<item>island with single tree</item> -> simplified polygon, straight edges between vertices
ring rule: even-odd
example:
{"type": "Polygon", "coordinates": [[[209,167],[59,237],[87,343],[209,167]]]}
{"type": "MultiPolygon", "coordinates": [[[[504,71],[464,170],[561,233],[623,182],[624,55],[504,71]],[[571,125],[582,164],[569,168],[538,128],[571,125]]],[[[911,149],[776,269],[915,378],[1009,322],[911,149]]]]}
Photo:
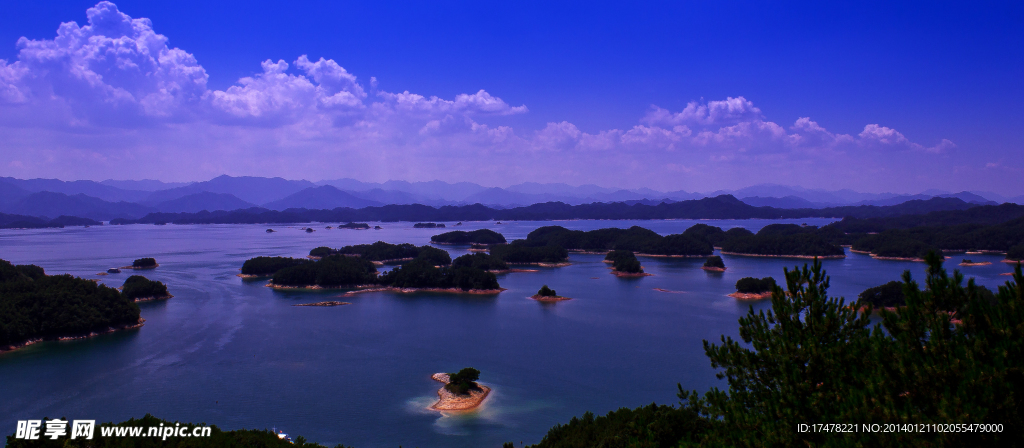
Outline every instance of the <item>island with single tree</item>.
{"type": "Polygon", "coordinates": [[[91,281],[67,275],[47,275],[41,267],[33,265],[16,265],[0,259],[0,353],[43,341],[77,339],[124,329],[140,328],[144,323],[138,305],[116,289],[91,281]]]}
{"type": "Polygon", "coordinates": [[[132,265],[128,266],[121,267],[121,269],[128,269],[139,270],[154,269],[159,266],[159,265],[154,258],[141,258],[133,261],[132,265]]]}
{"type": "Polygon", "coordinates": [[[723,272],[727,269],[721,256],[710,256],[705,262],[702,267],[703,270],[711,272],[723,272]]]}
{"type": "Polygon", "coordinates": [[[567,297],[559,296],[555,290],[549,288],[548,285],[543,285],[538,292],[534,295],[529,298],[542,302],[556,302],[560,301],[571,300],[571,298],[567,297]]]}
{"type": "Polygon", "coordinates": [[[445,384],[438,391],[438,401],[429,407],[429,409],[439,411],[467,411],[472,410],[480,406],[491,392],[490,388],[477,383],[480,373],[478,369],[466,367],[455,373],[436,373],[431,376],[434,380],[445,384]]]}
{"type": "Polygon", "coordinates": [[[608,252],[604,261],[613,265],[611,273],[619,277],[640,277],[653,275],[644,272],[643,268],[633,252],[629,250],[615,250],[608,252]]]}
{"type": "Polygon", "coordinates": [[[776,286],[776,281],[771,277],[760,278],[748,277],[744,277],[737,281],[736,286],[737,291],[728,295],[734,298],[745,300],[752,300],[763,299],[771,297],[773,291],[776,286]]]}
{"type": "Polygon", "coordinates": [[[457,244],[462,245],[466,244],[485,245],[502,244],[507,242],[504,236],[497,232],[487,229],[480,229],[472,231],[452,231],[432,236],[431,242],[437,244],[457,244]]]}
{"type": "Polygon", "coordinates": [[[126,298],[135,302],[143,302],[159,300],[164,300],[174,297],[168,291],[166,285],[162,282],[150,280],[143,276],[139,275],[132,275],[126,279],[121,289],[122,295],[126,298]]]}

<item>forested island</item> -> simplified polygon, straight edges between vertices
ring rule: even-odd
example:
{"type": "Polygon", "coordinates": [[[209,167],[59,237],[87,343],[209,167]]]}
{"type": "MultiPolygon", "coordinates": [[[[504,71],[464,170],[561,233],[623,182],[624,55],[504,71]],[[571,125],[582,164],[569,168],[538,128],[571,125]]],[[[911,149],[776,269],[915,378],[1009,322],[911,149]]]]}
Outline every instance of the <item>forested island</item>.
{"type": "Polygon", "coordinates": [[[424,223],[418,223],[414,224],[413,228],[442,228],[446,227],[445,224],[441,223],[426,222],[424,223]]]}
{"type": "MultiPolygon", "coordinates": [[[[415,249],[431,249],[417,251],[416,256],[382,275],[378,275],[376,264],[366,257],[345,253],[335,253],[323,256],[315,261],[280,257],[256,257],[248,260],[243,264],[242,275],[271,276],[270,287],[289,289],[351,288],[365,291],[387,289],[400,291],[427,290],[492,294],[502,290],[494,274],[485,268],[508,268],[501,261],[485,254],[467,254],[452,261],[446,251],[426,246],[419,248],[407,245],[415,249]]],[[[394,247],[376,254],[389,254],[394,247]]],[[[401,251],[407,248],[397,247],[401,251]]]]}
{"type": "Polygon", "coordinates": [[[46,275],[42,268],[34,265],[15,265],[0,259],[0,352],[10,350],[43,340],[66,340],[109,332],[121,329],[138,328],[143,322],[138,305],[116,289],[69,275],[46,275]]]}
{"type": "Polygon", "coordinates": [[[504,236],[497,232],[487,229],[480,229],[472,231],[452,231],[432,236],[430,242],[440,244],[470,244],[483,245],[502,244],[507,242],[504,236]]]}
{"type": "Polygon", "coordinates": [[[622,277],[639,277],[652,275],[644,272],[643,268],[633,252],[629,250],[613,250],[606,255],[605,262],[612,263],[612,273],[617,276],[622,277]]]}
{"type": "Polygon", "coordinates": [[[126,279],[122,287],[122,295],[126,298],[135,302],[140,302],[169,299],[174,296],[169,294],[166,285],[161,282],[150,280],[145,277],[138,275],[132,275],[126,279]]]}
{"type": "Polygon", "coordinates": [[[764,227],[755,234],[723,239],[721,243],[722,253],[732,255],[779,257],[806,258],[842,258],[846,256],[842,247],[837,244],[830,242],[820,229],[814,226],[801,226],[793,224],[772,224],[764,227]]]}
{"type": "Polygon", "coordinates": [[[367,230],[371,228],[367,223],[361,223],[349,222],[349,223],[342,225],[337,226],[338,229],[346,229],[367,230]]]}
{"type": "Polygon", "coordinates": [[[508,264],[549,266],[561,266],[568,265],[568,252],[565,248],[554,245],[542,245],[538,246],[532,245],[523,240],[516,240],[510,243],[493,245],[489,247],[489,254],[508,264]]]}
{"type": "Polygon", "coordinates": [[[415,246],[409,243],[393,244],[380,241],[371,244],[351,245],[336,249],[323,246],[310,250],[309,257],[316,259],[332,255],[339,255],[358,256],[364,259],[380,264],[408,261],[417,258],[431,260],[437,265],[446,265],[451,264],[450,255],[444,250],[428,246],[415,246]]]}
{"type": "Polygon", "coordinates": [[[731,297],[744,300],[762,299],[770,297],[776,285],[774,278],[770,277],[761,278],[745,277],[737,281],[736,286],[736,292],[728,295],[731,297]]]}
{"type": "Polygon", "coordinates": [[[723,259],[719,256],[710,256],[705,262],[702,267],[703,270],[713,272],[724,272],[726,269],[723,259]]]}
{"type": "Polygon", "coordinates": [[[613,250],[628,250],[642,255],[663,256],[690,256],[701,257],[711,255],[714,247],[705,236],[696,232],[687,233],[690,229],[681,234],[662,236],[653,231],[635,225],[629,229],[609,228],[588,231],[570,230],[560,226],[545,226],[530,232],[524,242],[532,246],[557,246],[568,250],[604,253],[613,250]]]}
{"type": "Polygon", "coordinates": [[[154,258],[141,258],[133,261],[132,265],[128,266],[122,267],[122,269],[131,269],[140,270],[149,269],[153,269],[159,266],[154,258]]]}
{"type": "Polygon", "coordinates": [[[542,302],[555,302],[567,300],[572,300],[568,297],[559,296],[556,291],[548,287],[548,285],[543,285],[538,292],[530,298],[542,302]]]}

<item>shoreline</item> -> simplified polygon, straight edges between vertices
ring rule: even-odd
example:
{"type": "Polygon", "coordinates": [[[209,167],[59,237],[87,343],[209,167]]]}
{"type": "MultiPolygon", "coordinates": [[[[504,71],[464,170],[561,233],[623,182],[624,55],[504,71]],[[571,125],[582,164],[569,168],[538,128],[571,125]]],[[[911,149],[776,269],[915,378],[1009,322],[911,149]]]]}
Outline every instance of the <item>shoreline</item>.
{"type": "Polygon", "coordinates": [[[164,296],[156,296],[142,297],[134,299],[135,304],[136,303],[148,302],[152,301],[165,300],[175,297],[173,296],[174,295],[168,294],[164,296]]]}
{"type": "Polygon", "coordinates": [[[495,274],[517,273],[528,272],[540,272],[536,269],[506,269],[504,270],[488,270],[488,272],[495,274]]]}
{"type": "Polygon", "coordinates": [[[903,261],[922,262],[926,261],[922,258],[906,257],[888,257],[878,256],[871,254],[871,258],[878,260],[903,261]]]}
{"type": "Polygon", "coordinates": [[[649,276],[653,276],[655,274],[645,273],[647,272],[631,273],[623,272],[612,269],[611,274],[621,278],[637,278],[649,276]]]}
{"type": "Polygon", "coordinates": [[[564,267],[572,265],[572,263],[568,261],[558,262],[554,263],[548,262],[538,262],[516,263],[505,263],[508,265],[529,266],[550,267],[564,267]]]}
{"type": "MultiPolygon", "coordinates": [[[[641,257],[639,256],[657,258],[706,258],[714,254],[704,255],[670,255],[656,254],[634,253],[634,256],[641,257]]],[[[568,250],[569,253],[598,255],[605,255],[611,252],[611,250],[605,251],[597,251],[577,249],[568,250]]]]}
{"type": "Polygon", "coordinates": [[[728,255],[754,257],[779,258],[815,259],[813,258],[822,259],[842,259],[846,258],[846,254],[840,255],[814,256],[810,255],[780,255],[758,254],[739,253],[733,252],[721,251],[721,254],[728,255]]]}
{"type": "MultiPolygon", "coordinates": [[[[468,396],[460,396],[453,393],[442,387],[437,391],[438,401],[427,408],[436,411],[470,411],[480,406],[489,395],[491,389],[486,386],[478,384],[480,390],[470,391],[468,396]]],[[[431,378],[446,385],[450,382],[448,373],[434,373],[431,378]]]]}
{"type": "Polygon", "coordinates": [[[1005,260],[1001,260],[1001,262],[1009,264],[1015,264],[1024,263],[1024,260],[1020,260],[1004,259],[1005,260]]]}
{"type": "Polygon", "coordinates": [[[0,354],[11,352],[23,348],[42,342],[65,341],[70,341],[89,338],[124,330],[131,330],[141,328],[144,324],[146,320],[141,316],[135,324],[129,324],[113,327],[109,327],[105,330],[98,332],[92,332],[75,336],[63,336],[44,338],[36,338],[3,347],[0,347],[0,354]]]}
{"type": "Polygon", "coordinates": [[[273,277],[273,274],[268,275],[246,274],[242,274],[240,273],[235,275],[238,277],[244,279],[250,279],[269,278],[273,277]]]}
{"type": "Polygon", "coordinates": [[[346,305],[352,305],[348,302],[332,301],[323,301],[321,302],[308,303],[298,304],[294,304],[291,306],[312,307],[328,307],[346,305]]]}
{"type": "Polygon", "coordinates": [[[736,292],[726,295],[740,300],[758,300],[770,298],[772,296],[772,292],[768,292],[760,293],[744,293],[736,292]]]}
{"type": "Polygon", "coordinates": [[[145,270],[154,269],[160,266],[158,263],[153,266],[140,267],[130,266],[132,265],[116,268],[119,269],[142,270],[145,270]]]}
{"type": "Polygon", "coordinates": [[[485,290],[477,289],[464,290],[457,288],[409,288],[387,287],[376,287],[346,292],[344,295],[348,296],[362,293],[375,292],[417,293],[420,292],[443,293],[460,294],[485,295],[496,295],[507,290],[506,288],[492,289],[485,290]]]}
{"type": "Polygon", "coordinates": [[[537,301],[547,303],[553,303],[561,301],[572,300],[572,298],[560,296],[541,296],[536,294],[528,298],[530,298],[537,301]]]}
{"type": "Polygon", "coordinates": [[[717,272],[722,273],[720,272],[725,272],[727,268],[711,267],[706,266],[702,266],[701,269],[710,272],[717,272]]]}
{"type": "Polygon", "coordinates": [[[992,264],[992,262],[978,262],[966,263],[962,262],[957,265],[960,266],[968,267],[977,266],[987,266],[992,264]]]}

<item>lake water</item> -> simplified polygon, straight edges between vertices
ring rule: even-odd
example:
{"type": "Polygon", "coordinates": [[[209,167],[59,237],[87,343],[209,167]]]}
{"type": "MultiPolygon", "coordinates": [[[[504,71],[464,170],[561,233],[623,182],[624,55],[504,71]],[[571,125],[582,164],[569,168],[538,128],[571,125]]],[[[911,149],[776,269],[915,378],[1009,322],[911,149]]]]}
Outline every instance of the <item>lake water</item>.
{"type": "MultiPolygon", "coordinates": [[[[141,304],[144,328],[70,342],[48,342],[0,355],[0,433],[13,434],[17,420],[56,417],[120,421],[150,413],[164,419],[215,424],[225,429],[273,427],[326,444],[344,443],[358,447],[497,447],[507,441],[537,443],[550,427],[590,410],[601,415],[620,407],[677,403],[676,384],[699,390],[728,386],[716,378],[700,342],[726,335],[738,338],[738,320],[752,304],[727,297],[738,278],[772,276],[781,281],[783,268],[804,264],[804,260],[723,256],[728,269],[723,275],[701,271],[702,259],[640,258],[650,277],[626,280],[610,275],[601,255],[570,254],[571,266],[498,276],[505,292],[492,297],[428,294],[367,293],[338,299],[339,292],[279,292],[263,286],[266,281],[244,281],[235,276],[244,260],[258,255],[303,257],[311,248],[375,242],[428,244],[430,236],[451,229],[413,229],[411,223],[381,223],[383,230],[326,230],[322,223],[313,234],[299,230],[305,225],[272,226],[278,233],[265,234],[266,225],[141,225],[35,230],[0,230],[0,257],[18,264],[38,264],[50,274],[69,273],[118,287],[131,272],[100,277],[94,274],[145,256],[155,256],[161,267],[143,274],[168,284],[173,300],[141,304]],[[480,411],[457,416],[428,411],[440,384],[430,380],[431,373],[455,371],[468,365],[481,370],[481,381],[495,390],[480,411]],[[527,298],[544,284],[575,300],[546,305],[527,298]],[[291,304],[340,299],[353,305],[334,307],[295,307],[291,304]]],[[[866,255],[850,254],[844,260],[825,260],[834,295],[853,298],[864,289],[897,279],[907,268],[920,280],[925,269],[922,263],[873,260],[866,255]]],[[[491,228],[514,240],[540,226],[556,224],[579,230],[639,225],[663,234],[679,233],[699,221],[727,229],[738,226],[755,231],[774,220],[596,221],[466,223],[460,230],[491,228]]],[[[970,255],[974,261],[993,261],[992,266],[960,268],[966,275],[993,289],[1010,278],[998,274],[1011,271],[998,255],[970,255]]],[[[824,225],[827,219],[805,219],[791,222],[824,225]]],[[[455,258],[467,248],[446,247],[455,258]]],[[[755,310],[769,307],[769,301],[753,302],[755,310]]]]}

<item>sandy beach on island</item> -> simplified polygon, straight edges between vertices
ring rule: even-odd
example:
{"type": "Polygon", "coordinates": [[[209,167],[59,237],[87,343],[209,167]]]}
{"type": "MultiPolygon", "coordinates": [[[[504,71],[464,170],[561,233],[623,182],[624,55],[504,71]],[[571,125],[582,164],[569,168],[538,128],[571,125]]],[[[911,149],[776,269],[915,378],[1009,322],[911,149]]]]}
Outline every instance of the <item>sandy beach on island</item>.
{"type": "Polygon", "coordinates": [[[727,268],[711,267],[706,266],[702,266],[701,269],[706,271],[713,272],[725,272],[727,268]]]}
{"type": "Polygon", "coordinates": [[[621,278],[636,278],[649,276],[653,276],[654,274],[644,272],[636,273],[631,273],[623,272],[612,269],[611,274],[621,278]]]}
{"type": "Polygon", "coordinates": [[[922,258],[904,257],[887,257],[877,256],[872,254],[871,257],[877,260],[903,261],[922,262],[926,261],[922,258]]]}
{"type": "Polygon", "coordinates": [[[488,272],[495,274],[518,273],[540,272],[536,269],[506,269],[504,270],[488,270],[488,272]]]}
{"type": "Polygon", "coordinates": [[[772,293],[770,292],[758,293],[745,293],[735,292],[727,295],[740,300],[755,300],[766,299],[771,297],[772,293]]]}
{"type": "Polygon", "coordinates": [[[134,302],[138,303],[145,302],[162,300],[166,300],[175,297],[171,294],[167,294],[163,296],[156,296],[142,297],[134,299],[134,302]]]}
{"type": "Polygon", "coordinates": [[[269,278],[273,276],[273,274],[264,275],[248,274],[242,274],[240,273],[235,275],[238,277],[244,279],[250,279],[269,278]]]}
{"type": "Polygon", "coordinates": [[[129,265],[130,266],[124,266],[117,269],[145,270],[152,269],[154,269],[160,266],[158,263],[152,266],[138,267],[137,267],[129,265]]]}
{"type": "Polygon", "coordinates": [[[142,327],[146,320],[140,317],[136,324],[125,325],[114,327],[110,327],[106,330],[98,332],[89,332],[91,333],[75,336],[65,336],[54,338],[35,338],[21,343],[0,347],[0,354],[13,351],[22,348],[41,342],[52,341],[69,341],[81,339],[112,333],[116,331],[137,329],[142,327]]]}
{"type": "MultiPolygon", "coordinates": [[[[438,401],[427,409],[438,411],[469,411],[479,407],[490,393],[491,389],[478,383],[480,390],[472,391],[465,396],[455,394],[442,387],[437,391],[438,401]]],[[[434,373],[431,378],[446,385],[450,382],[448,373],[434,373]]]]}
{"type": "Polygon", "coordinates": [[[299,304],[295,304],[291,306],[314,307],[326,307],[346,305],[352,305],[348,302],[334,301],[323,301],[321,302],[309,303],[299,304]]]}
{"type": "Polygon", "coordinates": [[[752,257],[779,258],[815,259],[813,258],[824,259],[842,259],[846,257],[846,255],[813,256],[809,255],[777,255],[757,254],[739,253],[722,251],[721,254],[726,255],[730,255],[752,257]]]}
{"type": "Polygon", "coordinates": [[[968,267],[973,266],[985,266],[990,265],[993,263],[991,262],[976,262],[968,263],[962,262],[957,265],[962,266],[968,267]]]}
{"type": "Polygon", "coordinates": [[[1004,262],[1002,263],[1013,264],[1024,263],[1024,260],[1019,260],[1005,259],[1000,261],[1004,262]]]}
{"type": "Polygon", "coordinates": [[[543,262],[519,263],[505,263],[509,265],[526,266],[552,267],[565,267],[573,264],[570,262],[566,261],[564,262],[559,262],[555,263],[543,262]]]}
{"type": "Polygon", "coordinates": [[[469,294],[478,295],[495,295],[508,289],[505,288],[493,289],[476,289],[464,290],[457,288],[409,288],[387,287],[370,287],[372,288],[362,289],[346,292],[345,295],[352,295],[371,292],[385,292],[408,293],[428,292],[435,293],[469,294]]]}
{"type": "Polygon", "coordinates": [[[572,298],[559,296],[548,296],[534,295],[529,297],[529,298],[540,302],[551,303],[568,300],[572,300],[572,298]]]}

